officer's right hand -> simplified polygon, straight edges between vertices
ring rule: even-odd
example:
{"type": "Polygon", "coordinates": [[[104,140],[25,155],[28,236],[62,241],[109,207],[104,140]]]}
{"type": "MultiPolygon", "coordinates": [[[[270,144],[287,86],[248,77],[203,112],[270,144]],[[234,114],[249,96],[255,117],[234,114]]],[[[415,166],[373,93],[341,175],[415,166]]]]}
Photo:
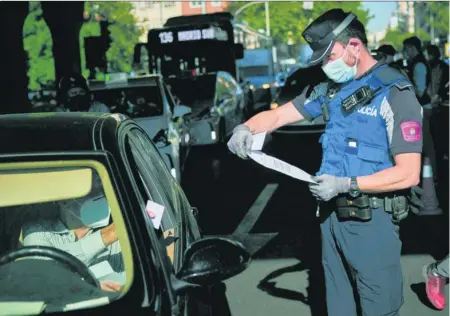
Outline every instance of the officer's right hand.
{"type": "Polygon", "coordinates": [[[248,154],[251,150],[253,140],[253,136],[249,128],[246,125],[242,124],[235,127],[233,131],[233,134],[227,145],[230,151],[238,156],[243,159],[248,159],[248,154]]]}

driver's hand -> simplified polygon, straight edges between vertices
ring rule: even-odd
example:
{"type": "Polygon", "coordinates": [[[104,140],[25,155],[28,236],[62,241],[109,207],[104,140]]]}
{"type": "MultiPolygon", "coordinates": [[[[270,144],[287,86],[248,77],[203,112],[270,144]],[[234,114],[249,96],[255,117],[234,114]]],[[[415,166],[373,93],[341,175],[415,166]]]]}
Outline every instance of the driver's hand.
{"type": "Polygon", "coordinates": [[[102,239],[106,247],[107,247],[112,244],[118,240],[118,238],[115,225],[113,222],[112,224],[100,230],[102,239]]]}
{"type": "Polygon", "coordinates": [[[120,284],[112,281],[104,281],[100,283],[101,287],[102,290],[104,291],[113,292],[117,292],[121,291],[122,287],[120,284]]]}

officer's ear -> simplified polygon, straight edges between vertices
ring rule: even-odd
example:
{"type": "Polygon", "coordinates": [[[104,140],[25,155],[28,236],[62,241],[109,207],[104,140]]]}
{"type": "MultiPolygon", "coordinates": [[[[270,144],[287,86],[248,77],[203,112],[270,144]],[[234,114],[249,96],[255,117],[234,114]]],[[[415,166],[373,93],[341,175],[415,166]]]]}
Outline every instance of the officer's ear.
{"type": "Polygon", "coordinates": [[[364,45],[363,45],[362,41],[358,38],[350,38],[349,42],[348,43],[349,49],[353,55],[354,56],[360,56],[360,54],[364,45]]]}

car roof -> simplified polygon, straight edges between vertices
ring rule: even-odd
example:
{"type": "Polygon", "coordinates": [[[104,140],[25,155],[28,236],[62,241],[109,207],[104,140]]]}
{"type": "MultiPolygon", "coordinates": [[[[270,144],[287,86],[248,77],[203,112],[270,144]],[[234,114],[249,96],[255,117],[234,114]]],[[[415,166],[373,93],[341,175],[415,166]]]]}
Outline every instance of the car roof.
{"type": "Polygon", "coordinates": [[[147,75],[135,78],[127,78],[127,80],[123,80],[111,81],[110,82],[101,80],[89,80],[89,87],[91,91],[95,91],[113,89],[121,88],[138,87],[158,86],[158,81],[162,76],[158,74],[154,74],[152,75],[147,75]]]}
{"type": "Polygon", "coordinates": [[[85,113],[79,112],[69,113],[65,112],[51,113],[14,114],[0,115],[0,150],[0,154],[30,153],[47,152],[61,152],[90,151],[97,150],[94,141],[94,128],[97,126],[102,126],[102,137],[108,136],[115,137],[117,129],[122,122],[128,119],[127,116],[119,114],[97,113],[85,113]]]}

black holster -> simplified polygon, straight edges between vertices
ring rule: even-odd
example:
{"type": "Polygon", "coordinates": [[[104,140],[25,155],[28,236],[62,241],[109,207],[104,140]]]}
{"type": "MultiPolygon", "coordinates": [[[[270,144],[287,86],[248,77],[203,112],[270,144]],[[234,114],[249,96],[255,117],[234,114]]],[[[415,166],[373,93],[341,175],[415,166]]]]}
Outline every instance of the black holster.
{"type": "Polygon", "coordinates": [[[345,196],[341,196],[336,199],[337,212],[337,216],[341,219],[351,219],[363,221],[367,221],[371,220],[372,216],[372,209],[371,204],[370,197],[366,195],[362,195],[356,198],[352,198],[346,194],[345,196]]]}
{"type": "Polygon", "coordinates": [[[342,219],[354,219],[364,221],[369,221],[372,217],[372,209],[383,208],[388,213],[392,214],[392,221],[397,224],[408,216],[408,214],[410,207],[407,197],[403,195],[377,196],[369,196],[364,194],[356,198],[352,198],[348,195],[341,196],[336,199],[337,213],[338,217],[342,219]]]}

